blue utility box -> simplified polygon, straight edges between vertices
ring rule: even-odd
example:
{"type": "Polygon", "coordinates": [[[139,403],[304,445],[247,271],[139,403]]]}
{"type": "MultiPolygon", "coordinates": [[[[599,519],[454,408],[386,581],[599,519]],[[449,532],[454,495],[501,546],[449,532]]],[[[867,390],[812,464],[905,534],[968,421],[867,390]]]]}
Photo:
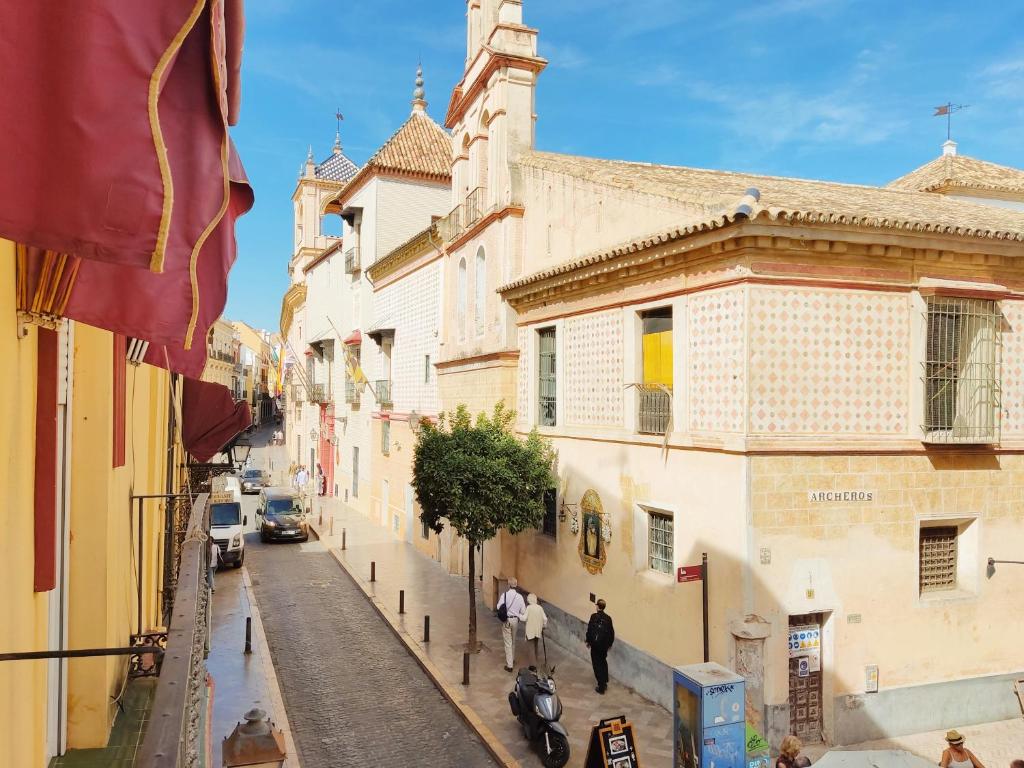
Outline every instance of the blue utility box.
{"type": "Polygon", "coordinates": [[[743,678],[718,664],[712,662],[679,667],[674,670],[674,768],[746,768],[745,687],[743,678]]]}

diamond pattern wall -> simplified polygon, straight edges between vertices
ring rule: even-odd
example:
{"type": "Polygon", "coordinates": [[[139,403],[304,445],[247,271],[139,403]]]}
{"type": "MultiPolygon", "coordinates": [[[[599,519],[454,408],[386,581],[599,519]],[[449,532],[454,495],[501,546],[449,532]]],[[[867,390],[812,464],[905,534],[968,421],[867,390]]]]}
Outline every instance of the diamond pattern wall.
{"type": "Polygon", "coordinates": [[[908,389],[911,309],[909,294],[756,287],[750,293],[750,433],[755,434],[906,434],[909,417],[908,389]]]}
{"type": "Polygon", "coordinates": [[[1002,435],[1018,435],[1024,431],[1024,301],[1002,301],[1000,306],[1004,316],[1004,323],[1002,337],[1002,370],[1001,374],[1002,392],[1001,400],[1003,410],[1002,435]]]}
{"type": "Polygon", "coordinates": [[[745,391],[745,288],[736,287],[692,295],[688,301],[688,365],[690,394],[689,399],[689,414],[690,430],[697,431],[741,432],[744,427],[743,407],[745,391]]]}
{"type": "Polygon", "coordinates": [[[624,358],[622,310],[615,310],[569,318],[564,322],[565,386],[565,405],[566,423],[572,425],[602,425],[621,426],[623,419],[623,364],[624,358]]]}

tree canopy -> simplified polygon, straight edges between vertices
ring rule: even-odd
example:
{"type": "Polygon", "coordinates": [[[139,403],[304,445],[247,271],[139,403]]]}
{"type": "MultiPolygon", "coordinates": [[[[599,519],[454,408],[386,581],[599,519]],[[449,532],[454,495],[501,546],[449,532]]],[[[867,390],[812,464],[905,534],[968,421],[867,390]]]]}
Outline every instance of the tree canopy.
{"type": "Polygon", "coordinates": [[[423,423],[417,437],[414,462],[413,483],[422,512],[419,519],[439,534],[446,523],[473,545],[492,539],[501,528],[514,534],[540,526],[544,512],[543,493],[552,486],[553,454],[549,443],[533,430],[523,441],[513,432],[515,413],[499,402],[490,415],[481,413],[474,420],[463,404],[453,413],[442,414],[437,424],[423,423]]]}

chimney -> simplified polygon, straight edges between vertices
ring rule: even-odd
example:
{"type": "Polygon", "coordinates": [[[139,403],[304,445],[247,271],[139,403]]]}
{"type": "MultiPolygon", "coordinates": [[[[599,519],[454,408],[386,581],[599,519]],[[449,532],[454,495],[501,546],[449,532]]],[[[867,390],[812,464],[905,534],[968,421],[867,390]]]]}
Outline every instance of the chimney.
{"type": "Polygon", "coordinates": [[[943,156],[955,156],[957,153],[957,143],[949,138],[948,140],[943,143],[942,148],[942,152],[943,156]]]}

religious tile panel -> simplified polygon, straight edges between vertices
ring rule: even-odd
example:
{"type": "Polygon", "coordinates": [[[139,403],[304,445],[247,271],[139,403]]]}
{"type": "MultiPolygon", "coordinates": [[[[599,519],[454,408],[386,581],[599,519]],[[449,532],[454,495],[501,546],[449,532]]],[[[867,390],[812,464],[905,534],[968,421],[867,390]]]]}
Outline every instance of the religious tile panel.
{"type": "Polygon", "coordinates": [[[1002,340],[1001,400],[1003,413],[1002,432],[1018,435],[1024,431],[1024,301],[1004,301],[999,305],[1004,317],[1002,340]]]}
{"type": "Polygon", "coordinates": [[[883,435],[907,433],[909,424],[910,326],[911,310],[909,294],[760,287],[750,291],[750,432],[757,434],[836,434],[883,435]]]}
{"type": "Polygon", "coordinates": [[[564,331],[566,423],[572,425],[622,426],[623,421],[624,371],[623,326],[621,310],[615,310],[568,318],[564,323],[564,331]]]}
{"type": "Polygon", "coordinates": [[[743,407],[745,392],[745,296],[743,286],[690,295],[688,302],[688,336],[689,414],[690,430],[697,431],[741,432],[744,427],[743,407]]]}

